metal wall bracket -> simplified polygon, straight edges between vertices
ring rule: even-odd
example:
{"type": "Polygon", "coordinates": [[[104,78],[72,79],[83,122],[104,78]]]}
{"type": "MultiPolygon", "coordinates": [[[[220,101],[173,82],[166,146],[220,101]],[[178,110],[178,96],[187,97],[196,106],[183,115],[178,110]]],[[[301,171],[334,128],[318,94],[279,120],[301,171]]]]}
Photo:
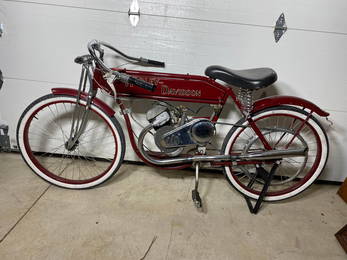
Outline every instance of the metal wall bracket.
{"type": "Polygon", "coordinates": [[[3,83],[3,75],[1,69],[0,71],[0,90],[1,90],[3,83]]]}
{"type": "Polygon", "coordinates": [[[0,24],[0,37],[2,37],[4,33],[4,26],[1,22],[0,24]]]}
{"type": "Polygon", "coordinates": [[[139,5],[137,0],[133,0],[130,6],[128,13],[129,19],[132,26],[136,27],[137,23],[138,24],[140,17],[140,10],[139,5]]]}
{"type": "Polygon", "coordinates": [[[3,124],[4,125],[0,125],[0,151],[9,151],[11,150],[10,141],[8,134],[9,127],[8,126],[3,124]]]}
{"type": "Polygon", "coordinates": [[[277,43],[285,32],[287,31],[287,27],[285,19],[284,13],[282,13],[277,20],[276,23],[274,31],[274,36],[276,44],[277,43]]]}

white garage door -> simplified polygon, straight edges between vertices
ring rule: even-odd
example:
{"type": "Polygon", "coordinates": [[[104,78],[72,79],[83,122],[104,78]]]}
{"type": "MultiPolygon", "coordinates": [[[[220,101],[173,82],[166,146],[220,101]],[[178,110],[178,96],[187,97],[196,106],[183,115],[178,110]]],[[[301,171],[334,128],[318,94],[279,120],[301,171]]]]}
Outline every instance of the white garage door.
{"type": "MultiPolygon", "coordinates": [[[[309,0],[305,1],[271,0],[266,1],[246,0],[227,1],[223,0],[208,1],[200,0],[160,0],[139,1],[141,14],[139,24],[135,27],[131,26],[127,14],[131,1],[120,0],[28,1],[0,1],[0,21],[4,26],[5,32],[0,40],[0,67],[3,71],[5,78],[4,88],[0,93],[0,118],[9,124],[12,145],[15,145],[15,130],[20,114],[30,102],[39,96],[48,93],[51,87],[76,87],[79,77],[80,67],[72,62],[75,56],[86,53],[86,43],[92,39],[100,39],[111,43],[133,56],[141,56],[165,61],[167,66],[157,71],[202,74],[207,65],[216,64],[237,69],[266,66],[274,68],[279,76],[279,81],[272,87],[265,90],[265,95],[282,94],[299,96],[310,100],[329,112],[334,125],[328,132],[331,143],[331,155],[323,179],[342,181],[346,177],[347,159],[346,137],[347,123],[347,100],[344,89],[347,84],[347,48],[347,21],[345,17],[347,10],[347,2],[343,0],[309,0]],[[278,17],[284,11],[287,23],[289,29],[279,42],[275,43],[273,36],[273,27],[278,17]]],[[[136,156],[128,148],[126,159],[137,160],[136,156]]],[[[234,117],[232,113],[226,113],[224,120],[234,117]]],[[[144,69],[134,66],[128,68],[144,69]]]]}

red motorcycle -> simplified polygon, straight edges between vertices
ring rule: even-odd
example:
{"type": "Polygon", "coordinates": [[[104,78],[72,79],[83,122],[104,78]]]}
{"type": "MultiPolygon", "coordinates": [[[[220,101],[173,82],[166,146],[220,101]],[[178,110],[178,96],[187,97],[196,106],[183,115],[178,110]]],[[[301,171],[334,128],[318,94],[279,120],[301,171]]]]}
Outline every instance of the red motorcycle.
{"type": "Polygon", "coordinates": [[[192,195],[196,206],[201,208],[201,199],[198,192],[199,168],[204,167],[222,167],[230,184],[248,198],[257,199],[261,196],[264,201],[276,201],[293,197],[308,188],[318,177],[324,168],[328,158],[329,146],[327,135],[314,114],[327,118],[329,114],[305,99],[289,96],[274,96],[260,99],[253,102],[253,93],[274,83],[278,79],[275,71],[269,68],[261,68],[242,70],[234,70],[219,66],[209,66],[205,72],[206,76],[202,76],[141,71],[107,67],[104,62],[104,47],[110,49],[127,60],[143,65],[164,67],[165,63],[147,59],[128,56],[107,43],[94,40],[87,44],[90,54],[77,57],[74,62],[82,65],[79,89],[53,88],[51,94],[41,97],[28,106],[20,118],[17,129],[18,146],[25,161],[34,172],[45,180],[60,187],[75,189],[91,188],[104,182],[115,174],[123,161],[125,150],[125,138],[114,109],[97,97],[98,90],[102,90],[113,96],[124,118],[132,148],[139,158],[148,165],[168,169],[182,169],[195,166],[196,172],[196,183],[192,195]],[[143,127],[139,135],[133,130],[131,110],[125,106],[125,99],[150,99],[154,101],[151,107],[146,112],[148,125],[143,127]],[[229,96],[243,115],[237,123],[219,123],[219,117],[229,96]],[[215,145],[217,124],[233,126],[219,148],[215,145]],[[239,93],[235,94],[231,86],[239,88],[239,93]],[[194,110],[197,102],[202,106],[194,110]],[[199,115],[203,109],[207,115],[199,115]]]}

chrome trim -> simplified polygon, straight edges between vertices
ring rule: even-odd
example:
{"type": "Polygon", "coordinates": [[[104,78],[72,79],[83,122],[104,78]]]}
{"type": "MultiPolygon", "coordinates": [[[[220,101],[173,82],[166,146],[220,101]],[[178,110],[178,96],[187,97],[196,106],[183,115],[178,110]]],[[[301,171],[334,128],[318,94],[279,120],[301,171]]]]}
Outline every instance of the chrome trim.
{"type": "Polygon", "coordinates": [[[282,159],[278,157],[287,157],[285,158],[291,157],[304,156],[306,155],[308,150],[307,148],[302,148],[304,149],[300,149],[280,150],[274,150],[266,151],[258,153],[251,153],[243,155],[238,156],[240,159],[245,160],[259,160],[278,159],[282,159]]]}
{"type": "Polygon", "coordinates": [[[152,125],[148,125],[140,134],[138,140],[138,147],[141,154],[146,160],[153,164],[158,165],[163,165],[180,164],[197,162],[220,161],[229,161],[252,160],[262,160],[281,159],[281,157],[286,157],[286,158],[290,157],[305,156],[307,152],[307,148],[300,149],[282,150],[274,150],[258,152],[241,155],[234,156],[230,155],[199,155],[187,157],[183,157],[166,159],[156,159],[149,156],[144,149],[143,142],[145,136],[147,132],[146,129],[152,125]]]}

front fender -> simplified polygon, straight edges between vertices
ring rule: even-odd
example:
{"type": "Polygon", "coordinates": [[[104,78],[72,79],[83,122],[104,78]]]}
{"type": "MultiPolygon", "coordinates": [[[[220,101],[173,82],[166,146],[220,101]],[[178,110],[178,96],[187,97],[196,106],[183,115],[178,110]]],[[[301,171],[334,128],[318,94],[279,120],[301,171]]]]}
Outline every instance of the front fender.
{"type": "Polygon", "coordinates": [[[320,116],[325,117],[329,116],[329,113],[323,110],[313,103],[307,100],[298,97],[290,96],[270,96],[272,97],[268,97],[257,100],[253,105],[253,109],[252,111],[253,113],[257,112],[266,108],[282,105],[289,105],[298,106],[309,109],[314,112],[318,114],[320,116]]]}
{"type": "MultiPolygon", "coordinates": [[[[51,90],[54,95],[65,95],[77,97],[78,93],[78,90],[74,89],[66,88],[53,88],[51,90]]],[[[115,111],[103,101],[95,97],[93,100],[93,103],[97,106],[101,108],[108,116],[112,117],[115,113],[115,111]]],[[[81,92],[80,95],[82,99],[87,99],[89,93],[81,92]]]]}

